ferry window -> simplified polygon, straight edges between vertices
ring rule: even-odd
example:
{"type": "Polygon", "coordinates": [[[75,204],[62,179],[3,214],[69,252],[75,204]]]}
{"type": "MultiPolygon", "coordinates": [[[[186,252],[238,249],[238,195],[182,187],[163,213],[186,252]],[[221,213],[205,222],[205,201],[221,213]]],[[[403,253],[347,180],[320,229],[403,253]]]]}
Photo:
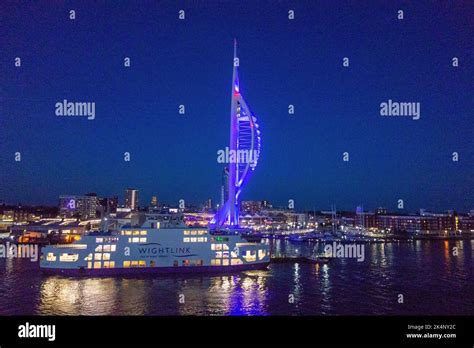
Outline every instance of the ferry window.
{"type": "Polygon", "coordinates": [[[184,266],[189,266],[190,263],[189,260],[184,260],[182,261],[183,265],[184,266]]]}
{"type": "Polygon", "coordinates": [[[258,250],[258,256],[259,260],[261,260],[265,257],[266,253],[265,250],[258,250]]]}
{"type": "Polygon", "coordinates": [[[96,247],[95,250],[97,252],[102,252],[103,248],[102,245],[100,245],[96,247]]]}
{"type": "Polygon", "coordinates": [[[125,268],[129,268],[131,266],[131,262],[129,261],[123,261],[123,267],[125,268]]]}
{"type": "Polygon", "coordinates": [[[229,259],[223,259],[222,262],[223,267],[224,266],[228,266],[229,264],[229,259]]]}
{"type": "Polygon", "coordinates": [[[216,258],[222,258],[222,252],[221,251],[217,251],[216,254],[216,258]]]}
{"type": "Polygon", "coordinates": [[[109,264],[109,268],[115,268],[115,261],[110,261],[109,264]]]}
{"type": "Polygon", "coordinates": [[[92,262],[88,262],[87,264],[87,268],[90,269],[92,268],[92,262]]]}
{"type": "Polygon", "coordinates": [[[190,241],[190,238],[188,237],[184,237],[183,239],[183,243],[184,242],[186,243],[190,241]]]}
{"type": "Polygon", "coordinates": [[[256,261],[256,255],[255,251],[253,251],[247,250],[245,255],[243,257],[245,260],[249,262],[256,261]]]}
{"type": "Polygon", "coordinates": [[[207,242],[208,240],[208,238],[206,237],[204,237],[204,242],[207,242]]]}
{"type": "Polygon", "coordinates": [[[174,260],[173,265],[175,267],[177,267],[179,264],[178,260],[174,260]]]}
{"type": "Polygon", "coordinates": [[[94,262],[94,269],[98,269],[101,268],[101,262],[94,262]]]}
{"type": "Polygon", "coordinates": [[[229,250],[229,246],[227,244],[223,244],[223,250],[229,250]]]}
{"type": "Polygon", "coordinates": [[[185,235],[190,235],[190,231],[186,230],[182,233],[185,235]]]}
{"type": "Polygon", "coordinates": [[[96,238],[96,243],[103,243],[103,238],[96,238]]]}
{"type": "Polygon", "coordinates": [[[197,240],[197,238],[196,237],[192,237],[191,240],[191,242],[196,242],[197,240]]]}
{"type": "Polygon", "coordinates": [[[111,245],[111,251],[114,252],[116,251],[116,245],[111,245]]]}
{"type": "Polygon", "coordinates": [[[70,254],[64,253],[60,255],[60,261],[63,262],[74,262],[78,260],[79,256],[78,254],[70,254]]]}
{"type": "Polygon", "coordinates": [[[133,237],[132,240],[133,243],[138,243],[139,241],[139,237],[133,237]]]}
{"type": "Polygon", "coordinates": [[[131,261],[131,267],[138,267],[139,264],[138,261],[131,261]]]}
{"type": "Polygon", "coordinates": [[[198,242],[203,242],[204,240],[204,238],[202,237],[198,237],[197,241],[198,239],[198,242]]]}
{"type": "MultiPolygon", "coordinates": [[[[103,247],[103,251],[106,252],[110,252],[111,248],[111,245],[104,245],[103,247]]],[[[98,250],[96,249],[96,251],[100,251],[98,250]]]]}
{"type": "Polygon", "coordinates": [[[207,231],[203,230],[205,231],[199,231],[199,235],[203,235],[207,234],[207,231]]]}
{"type": "Polygon", "coordinates": [[[231,259],[231,265],[236,265],[243,264],[243,261],[239,259],[231,259]]]}
{"type": "Polygon", "coordinates": [[[105,268],[109,268],[109,261],[105,261],[103,264],[104,269],[105,268]]]}
{"type": "Polygon", "coordinates": [[[110,260],[110,253],[104,253],[103,256],[103,260],[110,260]]]}
{"type": "Polygon", "coordinates": [[[102,260],[102,254],[95,254],[94,256],[94,260],[102,260]]]}
{"type": "Polygon", "coordinates": [[[125,235],[132,235],[132,231],[128,230],[129,231],[125,231],[125,235]]]}
{"type": "Polygon", "coordinates": [[[142,237],[141,239],[140,237],[140,243],[146,243],[147,242],[147,238],[146,237],[142,237]]]}
{"type": "Polygon", "coordinates": [[[47,261],[56,261],[56,255],[55,257],[54,253],[51,252],[47,254],[47,261]]]}
{"type": "Polygon", "coordinates": [[[147,231],[144,230],[140,232],[141,235],[145,235],[146,236],[147,235],[147,231]]]}
{"type": "Polygon", "coordinates": [[[229,251],[224,251],[223,253],[223,257],[226,258],[230,257],[229,256],[229,251]]]}
{"type": "Polygon", "coordinates": [[[197,231],[191,231],[191,235],[197,235],[197,231]]]}
{"type": "Polygon", "coordinates": [[[90,261],[91,261],[93,256],[92,257],[92,253],[91,253],[83,260],[90,261]]]}
{"type": "Polygon", "coordinates": [[[231,257],[235,258],[238,257],[238,256],[237,252],[233,251],[231,251],[231,257]]]}
{"type": "Polygon", "coordinates": [[[221,265],[221,260],[219,259],[212,259],[211,261],[211,265],[221,265]]]}
{"type": "Polygon", "coordinates": [[[140,231],[133,231],[133,235],[139,235],[140,233],[140,231]]]}
{"type": "Polygon", "coordinates": [[[139,267],[146,267],[146,261],[144,260],[140,260],[139,263],[139,267]]]}

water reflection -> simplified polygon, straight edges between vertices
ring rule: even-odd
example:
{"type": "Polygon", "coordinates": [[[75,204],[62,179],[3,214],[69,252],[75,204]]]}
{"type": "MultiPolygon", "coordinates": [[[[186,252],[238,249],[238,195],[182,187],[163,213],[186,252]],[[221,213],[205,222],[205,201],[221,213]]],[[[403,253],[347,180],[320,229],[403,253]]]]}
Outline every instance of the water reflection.
{"type": "MultiPolygon", "coordinates": [[[[29,315],[34,314],[53,315],[276,315],[374,314],[472,314],[474,310],[473,260],[472,255],[473,241],[417,241],[412,243],[370,244],[365,246],[365,262],[358,262],[354,259],[334,259],[328,264],[272,264],[268,270],[244,272],[217,276],[194,275],[184,276],[93,278],[72,278],[44,275],[38,272],[38,265],[25,260],[0,260],[0,315],[29,315]],[[399,307],[394,300],[399,292],[406,294],[407,304],[399,307]],[[294,294],[295,302],[289,304],[289,294],[294,294]],[[452,255],[454,246],[458,252],[457,256],[452,255]]],[[[295,245],[285,241],[277,241],[271,245],[274,251],[294,255],[296,250],[303,252],[321,248],[321,245],[299,243],[295,245]]]]}

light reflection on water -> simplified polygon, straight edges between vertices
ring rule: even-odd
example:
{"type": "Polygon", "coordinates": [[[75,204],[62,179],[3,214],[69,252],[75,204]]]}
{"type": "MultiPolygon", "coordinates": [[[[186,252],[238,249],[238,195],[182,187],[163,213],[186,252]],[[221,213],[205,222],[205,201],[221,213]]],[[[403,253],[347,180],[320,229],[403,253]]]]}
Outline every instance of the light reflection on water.
{"type": "MultiPolygon", "coordinates": [[[[26,260],[0,259],[0,315],[7,315],[242,315],[278,315],[373,314],[474,314],[474,288],[472,252],[474,241],[418,241],[411,243],[371,244],[366,246],[364,263],[348,259],[336,259],[325,265],[296,263],[272,264],[268,270],[243,272],[226,275],[212,276],[207,275],[86,278],[74,278],[42,275],[38,270],[38,265],[26,260]],[[401,305],[396,302],[399,293],[404,295],[405,303],[401,305]],[[294,295],[295,302],[290,304],[289,295],[294,295]],[[457,248],[458,256],[453,255],[453,248],[457,248]],[[180,295],[184,295],[184,303],[180,303],[180,295]]],[[[309,253],[320,246],[304,243],[293,244],[283,241],[275,241],[272,245],[274,252],[292,255],[309,253]]]]}

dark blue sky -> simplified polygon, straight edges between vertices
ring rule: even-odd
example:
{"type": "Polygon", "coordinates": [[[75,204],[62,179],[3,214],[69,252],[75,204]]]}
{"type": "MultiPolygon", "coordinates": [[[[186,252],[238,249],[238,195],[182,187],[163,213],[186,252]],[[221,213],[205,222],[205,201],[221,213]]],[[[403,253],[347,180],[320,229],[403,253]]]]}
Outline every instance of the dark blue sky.
{"type": "Polygon", "coordinates": [[[95,192],[102,196],[117,195],[122,199],[125,187],[139,188],[142,203],[148,203],[151,195],[157,194],[159,201],[199,203],[210,197],[218,200],[222,167],[216,160],[216,151],[228,145],[233,41],[237,36],[240,61],[241,91],[260,120],[262,132],[262,153],[257,170],[244,191],[242,199],[268,199],[279,206],[294,198],[297,209],[328,209],[333,202],[340,209],[353,210],[358,203],[369,209],[382,205],[394,211],[398,199],[403,199],[408,212],[423,208],[435,210],[455,209],[465,211],[474,208],[474,125],[473,69],[474,5],[471,1],[441,2],[351,1],[207,1],[108,1],[26,2],[18,4],[0,3],[0,201],[56,204],[59,195],[95,192]],[[64,100],[96,102],[96,119],[56,117],[54,103],[64,100]],[[380,117],[379,110],[381,101],[421,102],[421,119],[380,117]],[[123,152],[131,151],[132,162],[123,162],[123,152]],[[68,20],[68,9],[76,9],[76,20],[68,20]],[[123,57],[131,57],[131,68],[123,68],[123,57]],[[350,57],[350,68],[342,68],[342,57],[350,57]],[[397,9],[404,9],[405,20],[397,21],[397,9]],[[14,68],[14,57],[22,58],[22,68],[14,68]],[[178,115],[178,104],[186,105],[186,115],[178,115]],[[289,9],[295,9],[296,20],[287,20],[289,9]],[[342,162],[342,152],[350,152],[350,162],[342,162]],[[451,59],[459,56],[459,68],[452,68],[451,59]],[[179,9],[186,10],[186,20],[178,20],[179,9]],[[22,153],[21,163],[13,161],[16,150],[22,153]],[[295,115],[288,115],[288,104],[295,104],[295,115]],[[451,161],[452,152],[459,152],[459,162],[451,161]]]}

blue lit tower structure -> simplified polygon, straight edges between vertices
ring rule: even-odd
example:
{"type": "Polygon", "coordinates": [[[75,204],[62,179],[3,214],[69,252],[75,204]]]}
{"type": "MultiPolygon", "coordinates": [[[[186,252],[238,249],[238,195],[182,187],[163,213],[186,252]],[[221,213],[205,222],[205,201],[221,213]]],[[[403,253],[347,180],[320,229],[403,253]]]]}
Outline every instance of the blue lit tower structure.
{"type": "Polygon", "coordinates": [[[261,142],[259,126],[256,117],[251,111],[240,91],[238,74],[239,60],[237,57],[237,44],[234,40],[234,54],[231,102],[230,123],[230,141],[229,152],[236,154],[235,161],[230,160],[228,175],[228,197],[225,203],[217,213],[211,223],[214,227],[219,228],[225,226],[233,228],[238,227],[239,221],[240,194],[251,174],[255,170],[260,154],[261,142]],[[241,160],[241,154],[249,154],[246,161],[241,160]]]}

